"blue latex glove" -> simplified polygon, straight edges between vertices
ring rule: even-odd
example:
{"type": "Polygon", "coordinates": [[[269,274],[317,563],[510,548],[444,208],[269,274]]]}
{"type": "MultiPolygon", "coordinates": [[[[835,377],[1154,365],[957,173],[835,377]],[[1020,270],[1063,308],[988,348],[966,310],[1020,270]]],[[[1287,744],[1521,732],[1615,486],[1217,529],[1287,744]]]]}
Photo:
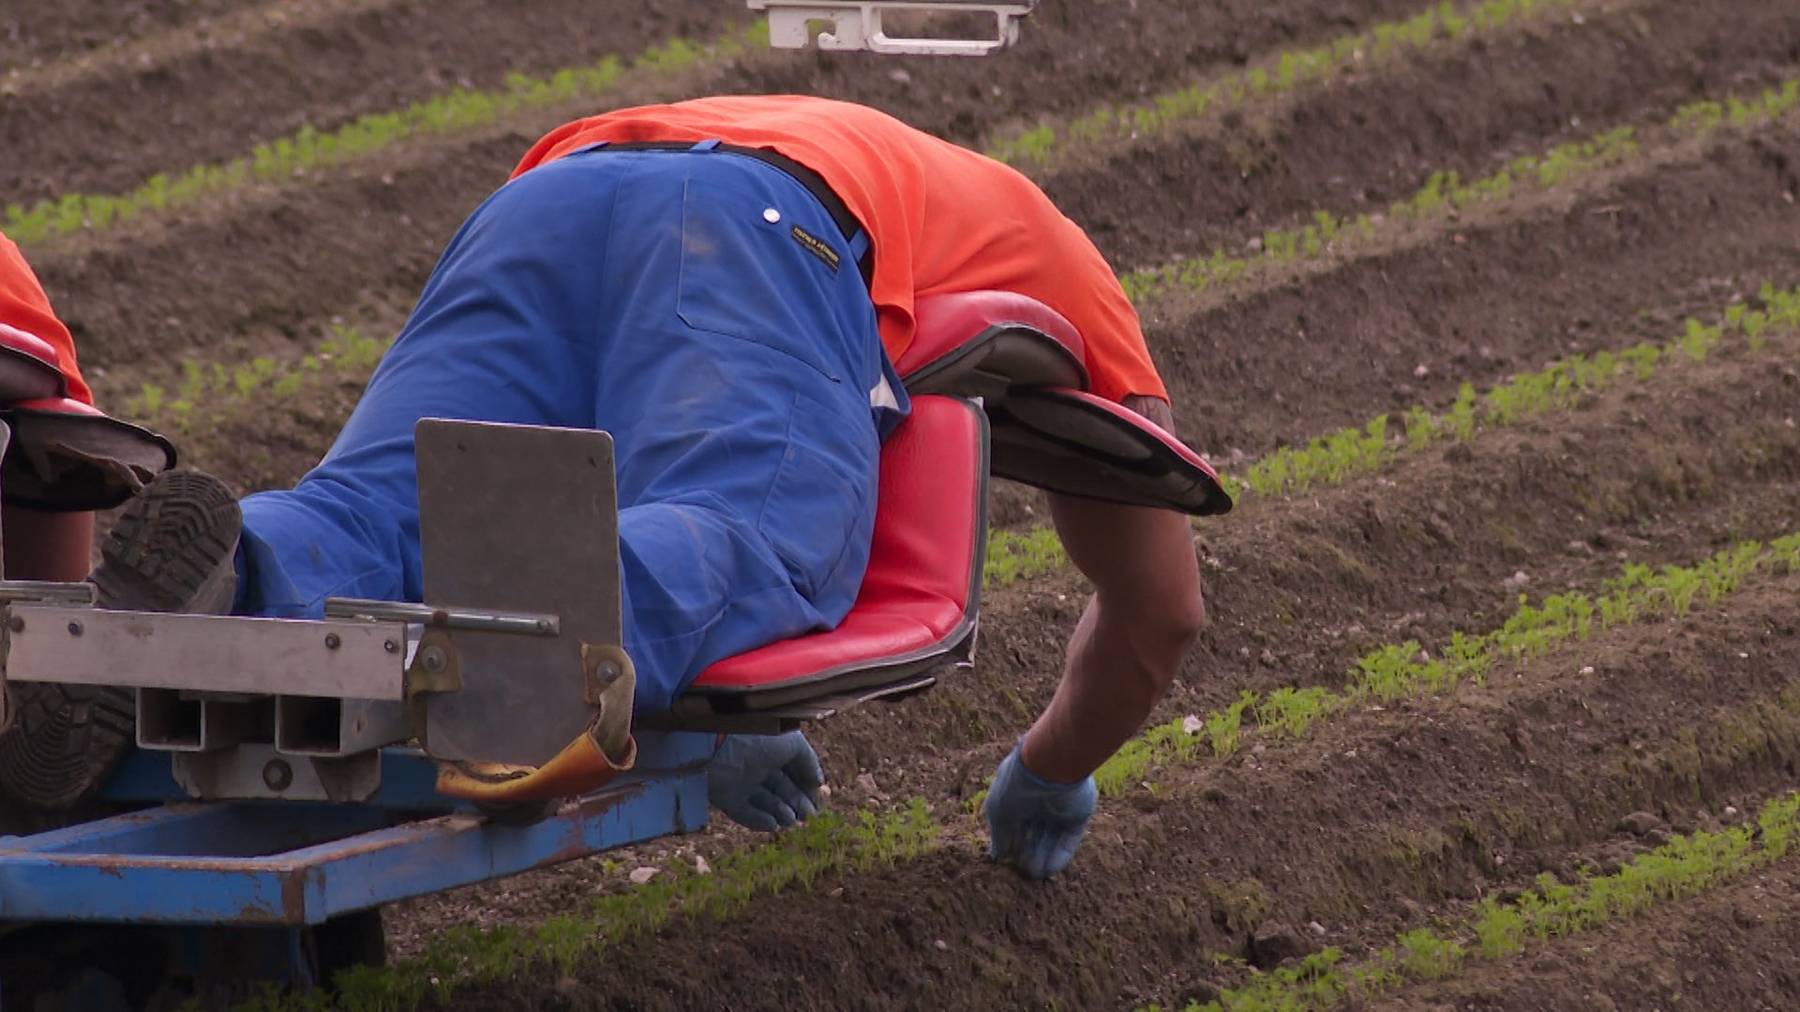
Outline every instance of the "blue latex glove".
{"type": "Polygon", "coordinates": [[[753,830],[771,831],[790,826],[816,814],[823,804],[819,789],[825,782],[819,759],[807,739],[797,730],[774,736],[738,734],[726,736],[708,767],[708,797],[711,804],[740,825],[753,830]]]}
{"type": "Polygon", "coordinates": [[[983,806],[990,833],[990,858],[1009,864],[1027,878],[1045,879],[1061,871],[1073,858],[1097,803],[1097,789],[1091,776],[1073,784],[1056,784],[1040,778],[1025,767],[1017,744],[998,769],[983,806]]]}

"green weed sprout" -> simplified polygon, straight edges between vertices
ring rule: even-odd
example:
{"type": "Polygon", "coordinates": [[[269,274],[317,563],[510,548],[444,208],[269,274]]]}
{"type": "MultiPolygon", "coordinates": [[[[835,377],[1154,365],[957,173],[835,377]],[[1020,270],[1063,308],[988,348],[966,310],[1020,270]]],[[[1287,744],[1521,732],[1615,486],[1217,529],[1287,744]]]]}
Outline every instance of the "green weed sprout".
{"type": "Polygon", "coordinates": [[[1702,831],[1676,838],[1636,858],[1615,873],[1562,882],[1547,874],[1510,905],[1488,896],[1476,904],[1458,924],[1444,929],[1417,927],[1398,936],[1394,943],[1351,965],[1337,949],[1327,949],[1295,965],[1258,976],[1207,1004],[1190,1003],[1184,1012],[1239,1012],[1243,1010],[1300,1010],[1324,1008],[1350,997],[1366,1002],[1409,982],[1445,979],[1459,973],[1471,958],[1492,961],[1516,956],[1532,944],[1592,931],[1667,903],[1704,893],[1786,857],[1800,828],[1800,793],[1767,802],[1753,824],[1715,832],[1702,831]]]}
{"type": "Polygon", "coordinates": [[[599,98],[615,90],[628,77],[666,77],[687,69],[706,54],[722,58],[766,46],[766,23],[761,20],[704,43],[676,37],[627,61],[611,56],[591,65],[563,68],[543,77],[509,74],[502,88],[491,90],[457,89],[390,112],[365,115],[327,134],[307,125],[294,134],[258,145],[247,155],[222,163],[198,165],[176,174],[158,173],[127,194],[67,194],[26,206],[11,204],[0,217],[0,230],[26,246],[86,229],[98,230],[149,213],[160,213],[190,205],[205,196],[237,189],[256,182],[269,183],[305,176],[316,170],[346,163],[416,137],[459,133],[495,124],[521,113],[583,98],[599,98]]]}
{"type": "MultiPolygon", "coordinates": [[[[1489,33],[1530,16],[1538,16],[1572,5],[1573,0],[1498,0],[1459,11],[1455,4],[1444,2],[1407,19],[1381,23],[1366,31],[1348,34],[1313,47],[1283,51],[1255,65],[1213,81],[1189,83],[1133,104],[1099,106],[1062,126],[1044,122],[997,138],[986,146],[988,156],[1016,166],[1046,166],[1070,146],[1165,134],[1199,118],[1240,108],[1252,100],[1276,98],[1325,81],[1350,69],[1373,62],[1388,63],[1440,42],[1459,42],[1479,33],[1489,33]]],[[[1331,240],[1320,228],[1311,238],[1322,246],[1331,240]]]]}

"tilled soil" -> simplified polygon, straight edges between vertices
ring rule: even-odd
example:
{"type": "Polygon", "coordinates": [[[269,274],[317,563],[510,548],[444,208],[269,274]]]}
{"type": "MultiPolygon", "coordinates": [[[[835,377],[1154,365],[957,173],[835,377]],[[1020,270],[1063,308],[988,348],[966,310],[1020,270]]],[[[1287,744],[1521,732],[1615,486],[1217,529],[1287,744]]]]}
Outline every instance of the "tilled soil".
{"type": "MultiPolygon", "coordinates": [[[[1768,539],[1800,528],[1800,431],[1764,418],[1771,402],[1786,403],[1794,386],[1762,361],[1737,361],[1671,374],[1647,388],[1614,391],[1580,410],[1403,461],[1380,476],[1381,497],[1355,484],[1284,502],[1246,501],[1232,522],[1201,538],[1211,617],[1163,715],[1216,710],[1247,688],[1263,691],[1283,685],[1336,685],[1361,654],[1379,644],[1413,638],[1435,647],[1456,630],[1479,632],[1498,626],[1517,605],[1517,594],[1595,589],[1629,560],[1654,565],[1692,562],[1739,538],[1768,539]]],[[[1085,596],[1078,578],[1064,573],[989,595],[979,668],[906,705],[850,712],[814,731],[843,805],[869,801],[855,779],[866,771],[884,795],[922,796],[951,812],[980,787],[1010,740],[1050,695],[1060,658],[1059,630],[1072,626],[1085,596]]],[[[567,896],[556,870],[490,889],[502,909],[543,915],[567,896]]],[[[461,916],[462,902],[453,898],[421,905],[425,923],[449,923],[461,916]]]]}
{"type": "Polygon", "coordinates": [[[1245,954],[1248,933],[1274,923],[1325,926],[1322,942],[1355,940],[1347,921],[1377,938],[1408,922],[1418,904],[1461,900],[1638,849],[1614,827],[1628,813],[1666,810],[1686,825],[1790,784],[1800,748],[1800,713],[1793,692],[1800,648],[1792,602],[1800,580],[1789,576],[1684,622],[1617,631],[1517,670],[1497,670],[1482,688],[1354,716],[1299,745],[1269,747],[1159,776],[1157,791],[1108,808],[1091,828],[1081,862],[1054,886],[1028,884],[958,845],[892,871],[816,883],[809,894],[762,897],[731,923],[680,924],[655,938],[621,943],[580,975],[609,981],[603,993],[583,994],[525,974],[499,987],[457,993],[456,1007],[512,1007],[525,996],[555,1008],[773,1007],[803,993],[810,1007],[871,1008],[1038,1006],[1113,1007],[1142,1000],[1186,972],[1193,990],[1215,971],[1205,953],[1245,954]]]}
{"type": "MultiPolygon", "coordinates": [[[[1649,812],[1668,833],[1719,826],[1794,788],[1800,744],[1800,577],[1766,574],[1716,608],[1608,632],[1438,697],[1344,714],[1299,743],[1251,735],[1239,754],[1168,770],[1100,810],[1078,862],[1054,884],[1029,884],[981,859],[982,831],[963,806],[1049,694],[1086,586],[1061,570],[988,591],[979,668],[902,705],[857,711],[815,729],[841,809],[922,796],[951,828],[942,849],[914,863],[758,899],[728,922],[679,923],[558,974],[534,962],[499,984],[456,993],[456,1008],[708,1008],[1118,1007],[1205,999],[1242,980],[1252,934],[1363,953],[1546,873],[1607,870],[1652,844],[1620,819],[1649,812]]],[[[1372,646],[1495,627],[1529,594],[1597,588],[1625,563],[1690,563],[1731,544],[1800,530],[1800,383],[1789,338],[1757,354],[1736,347],[1472,441],[1401,456],[1378,473],[1277,500],[1247,499],[1233,515],[1195,526],[1213,618],[1157,719],[1216,709],[1245,688],[1332,685],[1372,646]]],[[[1790,123],[1669,148],[1547,193],[1521,195],[1229,287],[1146,303],[1146,328],[1188,441],[1231,463],[1415,404],[1444,407],[1464,381],[1485,387],[1560,356],[1674,337],[1686,317],[1752,298],[1761,281],[1800,284],[1800,131],[1790,123]]],[[[1472,177],[1600,128],[1656,125],[1693,98],[1763,88],[1800,72],[1800,7],[1754,1],[1583,0],[1550,17],[1412,54],[1153,136],[1120,138],[1027,168],[1123,270],[1228,248],[1321,211],[1376,214],[1442,169],[1472,177]]],[[[735,5],[361,0],[77,2],[0,11],[0,204],[76,190],[126,190],[152,174],[235,156],[307,123],[322,129],[444,91],[636,52],[670,34],[716,38],[746,18],[735,5]]],[[[181,359],[228,363],[251,353],[295,359],[336,323],[382,338],[396,327],[445,239],[542,130],[593,109],[581,104],[523,115],[482,131],[410,141],[374,157],[28,250],[79,339],[86,368],[110,404],[179,375],[181,359]]],[[[987,61],[926,61],[758,52],[620,86],[617,104],[732,91],[809,92],[867,101],[965,144],[1190,83],[1423,9],[1415,0],[1104,0],[1039,10],[1015,51],[987,61]]],[[[1407,1008],[1795,1007],[1800,989],[1787,936],[1796,871],[1792,862],[1618,926],[1365,1003],[1407,1008]]],[[[294,404],[251,404],[183,440],[188,458],[257,485],[289,482],[324,448],[355,395],[356,376],[294,404]]],[[[390,909],[394,947],[409,955],[454,924],[539,921],[598,889],[629,888],[609,865],[589,861],[390,909]]],[[[750,843],[729,831],[613,855],[629,867],[680,846],[715,855],[750,843]]],[[[996,493],[1002,524],[1041,522],[1030,494],[996,493]]]]}
{"type": "Polygon", "coordinates": [[[1800,986],[1800,961],[1792,944],[1792,927],[1800,913],[1800,861],[1790,858],[1729,887],[1584,936],[1556,940],[1521,961],[1476,966],[1449,982],[1410,989],[1381,1001],[1380,1008],[1424,1012],[1453,1008],[1460,1010],[1645,1009],[1663,1006],[1776,1011],[1791,1008],[1800,986]]]}

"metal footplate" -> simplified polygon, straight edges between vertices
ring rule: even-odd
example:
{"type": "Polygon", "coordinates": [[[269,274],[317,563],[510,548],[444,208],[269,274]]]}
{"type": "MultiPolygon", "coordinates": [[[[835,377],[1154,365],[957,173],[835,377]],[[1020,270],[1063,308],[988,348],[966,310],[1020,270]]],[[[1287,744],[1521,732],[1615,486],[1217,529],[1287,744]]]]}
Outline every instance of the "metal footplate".
{"type": "Polygon", "coordinates": [[[859,3],[834,3],[827,0],[747,0],[750,10],[767,12],[771,45],[776,48],[802,49],[808,45],[814,23],[828,26],[817,35],[817,47],[822,50],[866,50],[880,54],[982,56],[1001,50],[1017,41],[1020,19],[1030,14],[1037,0],[1020,0],[1008,3],[982,2],[935,2],[931,0],[869,0],[859,3]],[[945,38],[901,38],[888,35],[883,28],[883,13],[991,15],[995,20],[995,37],[983,39],[945,38]]]}
{"type": "Polygon", "coordinates": [[[416,429],[425,604],[330,599],[319,621],[98,610],[89,584],[0,583],[5,619],[4,679],[132,687],[137,690],[139,747],[171,755],[174,779],[194,798],[365,802],[381,787],[381,747],[413,740],[432,760],[542,767],[599,724],[628,728],[630,696],[615,685],[630,668],[621,643],[616,491],[611,438],[605,432],[426,419],[416,429]],[[626,721],[596,721],[604,701],[626,721]]]}

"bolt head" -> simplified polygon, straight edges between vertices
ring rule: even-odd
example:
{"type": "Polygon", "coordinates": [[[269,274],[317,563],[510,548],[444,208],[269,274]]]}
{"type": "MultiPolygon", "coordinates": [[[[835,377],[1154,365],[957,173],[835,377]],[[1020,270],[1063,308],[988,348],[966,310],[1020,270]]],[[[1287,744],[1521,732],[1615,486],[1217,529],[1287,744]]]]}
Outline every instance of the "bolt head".
{"type": "Polygon", "coordinates": [[[67,631],[71,636],[78,637],[82,635],[84,631],[81,621],[70,621],[67,626],[67,631]]]}
{"type": "Polygon", "coordinates": [[[335,650],[341,646],[341,640],[340,635],[334,632],[326,634],[325,641],[325,645],[328,649],[335,650]]]}
{"type": "Polygon", "coordinates": [[[20,616],[9,616],[8,623],[8,628],[14,632],[20,632],[24,630],[25,626],[24,619],[20,616]]]}
{"type": "Polygon", "coordinates": [[[293,772],[291,767],[284,759],[276,758],[266,763],[262,771],[262,780],[271,791],[278,792],[284,791],[293,783],[293,772]]]}

